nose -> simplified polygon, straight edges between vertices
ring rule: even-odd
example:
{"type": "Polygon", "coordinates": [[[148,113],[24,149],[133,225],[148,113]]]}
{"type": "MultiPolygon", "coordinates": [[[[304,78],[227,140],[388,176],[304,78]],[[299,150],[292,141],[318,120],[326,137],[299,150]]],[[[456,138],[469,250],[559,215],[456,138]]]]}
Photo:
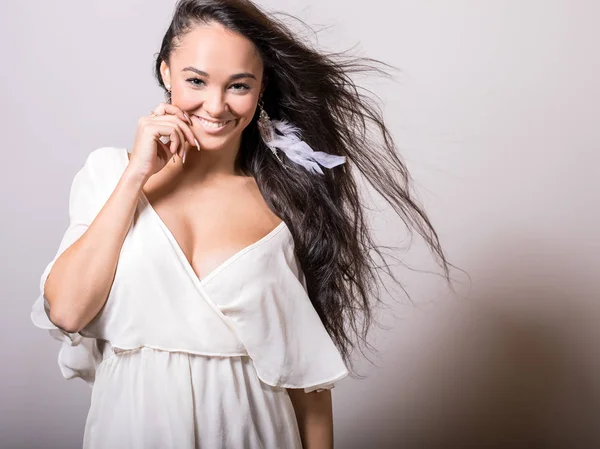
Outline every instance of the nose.
{"type": "Polygon", "coordinates": [[[203,102],[203,108],[207,114],[216,119],[223,118],[227,113],[227,104],[225,100],[225,96],[223,92],[215,90],[209,93],[207,92],[203,102]]]}

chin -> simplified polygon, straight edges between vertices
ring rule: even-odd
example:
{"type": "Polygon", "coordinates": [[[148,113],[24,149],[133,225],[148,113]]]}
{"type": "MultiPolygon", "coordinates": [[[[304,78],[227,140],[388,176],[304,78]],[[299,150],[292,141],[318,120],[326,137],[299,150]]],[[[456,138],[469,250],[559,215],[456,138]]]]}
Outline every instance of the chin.
{"type": "Polygon", "coordinates": [[[208,151],[213,152],[222,150],[224,147],[224,145],[207,145],[202,143],[202,141],[199,142],[201,150],[202,151],[208,151]]]}
{"type": "Polygon", "coordinates": [[[202,136],[204,138],[198,139],[201,150],[210,151],[218,151],[222,150],[227,147],[231,147],[234,143],[235,139],[231,139],[215,138],[211,136],[202,136]]]}
{"type": "Polygon", "coordinates": [[[197,137],[199,142],[201,150],[214,151],[218,151],[231,146],[239,145],[241,142],[242,134],[237,132],[233,136],[232,134],[220,136],[218,135],[212,135],[204,133],[197,137]]]}

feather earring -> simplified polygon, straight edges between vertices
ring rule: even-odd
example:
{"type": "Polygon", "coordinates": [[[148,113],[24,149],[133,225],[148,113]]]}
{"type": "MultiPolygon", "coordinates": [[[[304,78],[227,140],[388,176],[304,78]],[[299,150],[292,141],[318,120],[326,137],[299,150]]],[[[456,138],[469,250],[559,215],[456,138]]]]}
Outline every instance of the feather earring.
{"type": "Polygon", "coordinates": [[[271,120],[263,107],[262,99],[259,100],[260,113],[257,125],[262,139],[285,168],[288,169],[277,154],[277,150],[283,151],[291,161],[302,166],[309,172],[314,173],[324,174],[319,164],[326,168],[332,168],[346,162],[346,157],[334,155],[325,152],[315,151],[305,142],[300,137],[301,133],[299,128],[286,120],[271,120]]]}

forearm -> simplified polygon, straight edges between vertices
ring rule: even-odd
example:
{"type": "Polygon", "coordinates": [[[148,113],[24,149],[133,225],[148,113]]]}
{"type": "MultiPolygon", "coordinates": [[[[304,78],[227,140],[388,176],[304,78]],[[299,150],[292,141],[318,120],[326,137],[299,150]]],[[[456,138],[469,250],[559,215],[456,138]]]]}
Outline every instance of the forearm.
{"type": "Polygon", "coordinates": [[[78,332],[94,318],[104,305],[111,288],[122,245],[129,229],[138,200],[139,193],[146,179],[129,170],[125,170],[115,189],[104,206],[80,238],[65,250],[54,263],[45,283],[44,292],[50,306],[50,320],[59,327],[69,332],[78,332]]]}
{"type": "Polygon", "coordinates": [[[305,393],[303,389],[287,389],[288,393],[293,404],[302,441],[303,449],[333,449],[333,426],[332,401],[331,390],[326,390],[318,392],[305,393]]]}

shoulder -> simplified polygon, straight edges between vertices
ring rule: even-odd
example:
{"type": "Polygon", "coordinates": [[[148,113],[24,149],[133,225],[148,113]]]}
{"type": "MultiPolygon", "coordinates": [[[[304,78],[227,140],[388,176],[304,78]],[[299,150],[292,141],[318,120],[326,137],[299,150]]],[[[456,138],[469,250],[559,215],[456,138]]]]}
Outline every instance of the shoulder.
{"type": "Polygon", "coordinates": [[[93,150],[86,156],[85,166],[97,170],[106,170],[113,167],[117,167],[127,151],[125,148],[114,147],[110,147],[100,147],[93,150]]]}
{"type": "Polygon", "coordinates": [[[94,194],[105,196],[106,192],[112,192],[117,183],[120,178],[125,165],[122,160],[127,149],[114,147],[99,147],[88,153],[82,166],[75,175],[73,179],[71,188],[72,192],[84,191],[87,195],[94,194]]]}
{"type": "Polygon", "coordinates": [[[273,212],[265,199],[255,178],[250,176],[246,177],[239,177],[238,186],[236,193],[238,206],[237,208],[241,215],[247,217],[246,222],[250,223],[254,222],[260,230],[256,233],[260,234],[266,232],[266,230],[274,228],[281,224],[282,220],[277,214],[273,212]]]}
{"type": "Polygon", "coordinates": [[[81,178],[85,178],[90,182],[101,184],[105,181],[114,181],[115,177],[119,178],[126,165],[123,160],[127,151],[125,148],[111,147],[100,147],[95,149],[88,154],[82,167],[77,175],[81,178]]]}

